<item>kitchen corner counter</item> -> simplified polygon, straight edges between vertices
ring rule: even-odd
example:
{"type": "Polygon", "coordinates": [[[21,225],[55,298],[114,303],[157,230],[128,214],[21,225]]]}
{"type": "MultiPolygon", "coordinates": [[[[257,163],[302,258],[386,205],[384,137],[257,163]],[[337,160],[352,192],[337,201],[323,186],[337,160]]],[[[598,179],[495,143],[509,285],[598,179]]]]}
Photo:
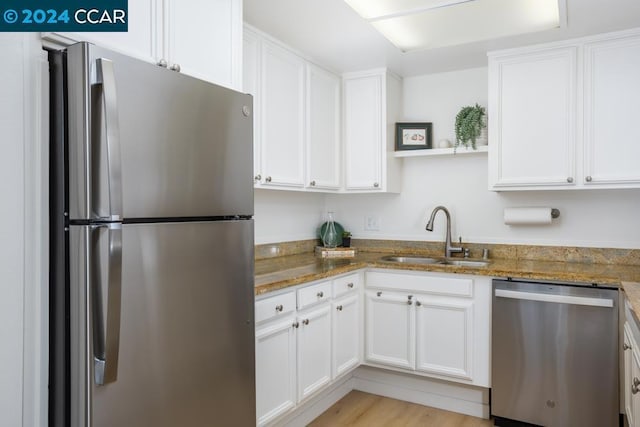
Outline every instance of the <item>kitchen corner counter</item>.
{"type": "Polygon", "coordinates": [[[255,294],[260,295],[300,284],[322,279],[364,268],[377,268],[401,270],[480,275],[496,277],[508,277],[537,280],[561,281],[585,283],[595,283],[619,287],[624,284],[637,293],[637,306],[640,311],[640,282],[640,270],[640,266],[529,260],[493,259],[487,267],[473,267],[432,264],[426,265],[409,264],[383,261],[382,257],[391,254],[387,252],[367,252],[359,252],[354,258],[324,259],[316,257],[313,253],[308,253],[263,259],[255,261],[255,294]]]}

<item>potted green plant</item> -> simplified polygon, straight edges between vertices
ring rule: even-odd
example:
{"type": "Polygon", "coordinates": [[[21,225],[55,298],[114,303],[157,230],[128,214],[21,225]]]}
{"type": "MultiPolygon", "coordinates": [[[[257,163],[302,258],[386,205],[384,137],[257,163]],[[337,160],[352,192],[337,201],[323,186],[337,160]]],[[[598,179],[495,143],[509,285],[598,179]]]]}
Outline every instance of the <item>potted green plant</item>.
{"type": "Polygon", "coordinates": [[[454,147],[454,151],[460,146],[471,147],[476,151],[476,141],[480,136],[483,130],[486,126],[486,115],[485,108],[477,104],[474,106],[466,106],[462,108],[456,116],[455,125],[455,129],[456,139],[454,147]]]}
{"type": "Polygon", "coordinates": [[[351,233],[347,231],[343,231],[342,236],[342,246],[346,248],[350,247],[351,243],[351,238],[352,234],[351,233]]]}

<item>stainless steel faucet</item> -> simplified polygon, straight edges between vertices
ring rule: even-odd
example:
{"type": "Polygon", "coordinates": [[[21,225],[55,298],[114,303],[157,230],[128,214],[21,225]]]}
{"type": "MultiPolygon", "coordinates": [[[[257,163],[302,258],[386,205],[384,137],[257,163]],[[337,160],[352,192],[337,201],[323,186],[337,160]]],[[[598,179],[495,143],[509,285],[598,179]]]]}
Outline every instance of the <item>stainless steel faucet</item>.
{"type": "Polygon", "coordinates": [[[454,253],[463,253],[463,247],[455,247],[451,245],[451,219],[449,211],[443,206],[437,206],[432,212],[429,220],[426,226],[426,231],[433,231],[435,217],[438,211],[443,211],[446,216],[446,223],[447,229],[446,233],[445,250],[445,257],[449,258],[454,253]]]}

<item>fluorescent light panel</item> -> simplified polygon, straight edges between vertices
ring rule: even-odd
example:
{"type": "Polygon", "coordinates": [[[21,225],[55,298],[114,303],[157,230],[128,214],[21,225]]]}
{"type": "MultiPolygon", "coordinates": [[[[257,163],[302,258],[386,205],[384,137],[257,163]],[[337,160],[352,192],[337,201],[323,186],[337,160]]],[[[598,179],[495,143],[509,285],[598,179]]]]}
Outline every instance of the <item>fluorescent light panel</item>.
{"type": "Polygon", "coordinates": [[[344,0],[349,4],[397,47],[404,51],[457,45],[502,37],[547,30],[560,27],[560,13],[558,0],[376,0],[344,0]]]}

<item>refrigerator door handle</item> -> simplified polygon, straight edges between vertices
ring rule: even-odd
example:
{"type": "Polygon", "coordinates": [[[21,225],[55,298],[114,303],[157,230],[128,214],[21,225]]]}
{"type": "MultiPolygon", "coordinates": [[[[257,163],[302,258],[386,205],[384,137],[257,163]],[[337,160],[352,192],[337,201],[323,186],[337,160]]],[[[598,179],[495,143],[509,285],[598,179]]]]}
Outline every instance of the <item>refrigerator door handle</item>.
{"type": "Polygon", "coordinates": [[[117,381],[120,332],[122,270],[122,233],[121,224],[116,223],[93,225],[91,229],[92,252],[91,281],[93,285],[91,291],[92,295],[94,372],[96,384],[101,385],[117,381]],[[101,260],[100,242],[106,228],[108,239],[108,249],[106,266],[106,284],[100,268],[101,260]]]}
{"type": "Polygon", "coordinates": [[[97,58],[96,63],[95,84],[101,84],[102,88],[105,122],[107,153],[108,188],[109,202],[109,219],[113,221],[119,221],[122,217],[122,182],[121,163],[120,132],[118,116],[118,108],[116,92],[116,85],[113,64],[111,60],[104,58],[97,58]]]}

